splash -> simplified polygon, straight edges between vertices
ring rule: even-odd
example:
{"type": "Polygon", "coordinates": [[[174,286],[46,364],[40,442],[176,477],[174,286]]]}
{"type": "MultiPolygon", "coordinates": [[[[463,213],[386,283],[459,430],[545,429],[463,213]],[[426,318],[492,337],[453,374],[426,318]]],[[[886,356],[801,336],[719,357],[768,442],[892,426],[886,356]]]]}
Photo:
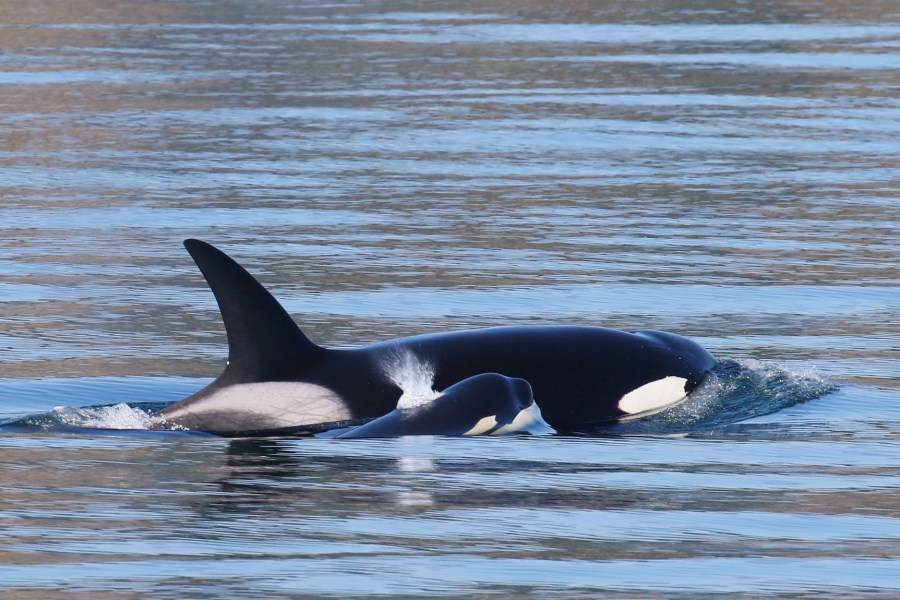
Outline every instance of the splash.
{"type": "Polygon", "coordinates": [[[407,349],[395,349],[384,358],[383,369],[386,376],[403,391],[396,408],[405,409],[413,408],[424,405],[438,398],[441,394],[433,389],[435,370],[432,363],[420,359],[407,349]]]}
{"type": "Polygon", "coordinates": [[[58,406],[49,412],[28,416],[23,418],[1,423],[0,426],[4,427],[46,430],[93,429],[112,430],[184,430],[184,428],[167,422],[164,418],[154,415],[149,411],[137,406],[133,406],[126,403],[119,403],[112,405],[82,407],[58,406]]]}
{"type": "Polygon", "coordinates": [[[62,425],[83,428],[110,429],[147,429],[152,427],[156,421],[150,414],[139,408],[132,407],[125,403],[121,403],[113,405],[94,407],[77,408],[69,407],[57,407],[47,416],[62,425]]]}

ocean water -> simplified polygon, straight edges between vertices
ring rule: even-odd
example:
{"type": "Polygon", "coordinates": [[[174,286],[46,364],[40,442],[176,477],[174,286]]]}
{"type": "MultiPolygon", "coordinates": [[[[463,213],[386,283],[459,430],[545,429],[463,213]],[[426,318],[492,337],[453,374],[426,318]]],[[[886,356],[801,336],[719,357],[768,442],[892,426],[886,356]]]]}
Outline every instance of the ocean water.
{"type": "Polygon", "coordinates": [[[0,3],[0,524],[0,597],[16,599],[389,597],[896,597],[900,591],[900,14],[895,2],[800,1],[377,3],[40,0],[0,3]],[[227,356],[224,334],[213,297],[180,242],[192,236],[226,249],[272,290],[311,338],[325,346],[346,347],[412,334],[508,324],[577,324],[670,330],[700,341],[724,366],[687,402],[650,417],[601,428],[591,435],[368,440],[288,439],[228,440],[192,432],[146,430],[148,414],[197,390],[219,372],[227,356]]]}

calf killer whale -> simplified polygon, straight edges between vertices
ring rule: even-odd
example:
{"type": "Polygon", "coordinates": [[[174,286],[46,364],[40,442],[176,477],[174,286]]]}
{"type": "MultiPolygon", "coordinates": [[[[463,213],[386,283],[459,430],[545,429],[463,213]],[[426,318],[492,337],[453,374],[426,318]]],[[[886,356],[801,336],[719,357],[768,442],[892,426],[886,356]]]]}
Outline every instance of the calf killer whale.
{"type": "MultiPolygon", "coordinates": [[[[453,386],[480,375],[491,373],[526,381],[545,421],[557,431],[578,431],[633,415],[653,412],[677,402],[694,390],[717,363],[699,344],[675,334],[655,331],[628,332],[592,326],[511,326],[412,336],[350,349],[328,349],[311,342],[273,296],[233,259],[206,242],[190,239],[183,243],[200,269],[218,303],[227,334],[229,353],[224,371],[205,388],[160,412],[167,423],[226,436],[276,435],[319,432],[376,419],[394,411],[409,385],[408,373],[417,374],[416,386],[448,392],[451,398],[460,396],[453,386]]],[[[472,403],[443,402],[435,405],[447,411],[447,426],[442,428],[435,412],[420,422],[438,423],[429,432],[452,435],[459,434],[460,411],[470,412],[472,403]]],[[[380,434],[395,431],[419,431],[418,426],[404,426],[403,413],[381,423],[375,430],[380,434]]],[[[487,400],[487,395],[479,391],[473,397],[487,400]]],[[[494,415],[482,410],[478,420],[494,415]]],[[[505,392],[506,399],[522,395],[505,392]]]]}
{"type": "Polygon", "coordinates": [[[336,436],[342,438],[395,437],[409,435],[429,435],[462,436],[488,434],[495,435],[520,432],[539,433],[553,431],[542,419],[539,409],[533,399],[531,387],[524,379],[508,378],[495,373],[487,373],[468,378],[450,387],[434,397],[414,398],[407,402],[401,397],[397,409],[381,417],[336,436]]]}

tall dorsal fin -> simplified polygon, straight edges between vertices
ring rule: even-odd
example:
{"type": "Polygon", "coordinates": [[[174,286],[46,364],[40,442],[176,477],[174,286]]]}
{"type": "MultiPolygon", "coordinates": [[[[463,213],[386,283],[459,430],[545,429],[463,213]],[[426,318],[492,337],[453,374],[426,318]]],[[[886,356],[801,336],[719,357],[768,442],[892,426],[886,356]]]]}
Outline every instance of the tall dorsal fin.
{"type": "Polygon", "coordinates": [[[188,239],[183,244],[198,266],[215,296],[226,330],[229,348],[229,363],[221,377],[231,383],[246,383],[290,379],[326,351],[309,340],[275,298],[240,265],[220,250],[200,240],[188,239]]]}

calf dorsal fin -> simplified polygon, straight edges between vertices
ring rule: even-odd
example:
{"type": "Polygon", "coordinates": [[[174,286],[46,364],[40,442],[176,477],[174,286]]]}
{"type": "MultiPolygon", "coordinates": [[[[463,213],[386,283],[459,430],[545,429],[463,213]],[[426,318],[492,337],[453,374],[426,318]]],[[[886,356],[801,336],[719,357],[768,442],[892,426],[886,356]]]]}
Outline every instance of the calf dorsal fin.
{"type": "Polygon", "coordinates": [[[292,379],[308,365],[320,358],[326,351],[309,340],[275,298],[240,265],[224,253],[208,243],[194,239],[184,240],[184,245],[198,266],[215,296],[220,310],[228,338],[229,354],[228,364],[220,379],[229,383],[243,383],[292,379]]]}

